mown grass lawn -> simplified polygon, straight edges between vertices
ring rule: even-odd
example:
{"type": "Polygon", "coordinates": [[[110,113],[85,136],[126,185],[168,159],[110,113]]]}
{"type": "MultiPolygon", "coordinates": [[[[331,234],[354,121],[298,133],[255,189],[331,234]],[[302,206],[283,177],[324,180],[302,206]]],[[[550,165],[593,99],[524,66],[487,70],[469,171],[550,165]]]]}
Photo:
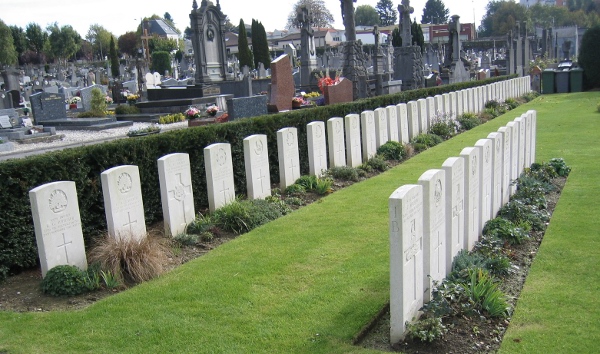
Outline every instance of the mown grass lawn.
{"type": "Polygon", "coordinates": [[[594,112],[600,96],[596,93],[545,96],[417,156],[385,173],[337,192],[313,204],[237,238],[157,279],[101,301],[84,310],[46,313],[0,313],[0,352],[17,353],[363,353],[371,351],[351,346],[352,338],[389,300],[389,260],[387,199],[396,188],[407,183],[414,183],[426,169],[438,168],[447,157],[459,155],[460,151],[529,109],[538,109],[538,162],[562,156],[573,169],[526,285],[502,349],[506,352],[590,352],[598,341],[599,326],[598,303],[598,210],[595,190],[600,178],[597,141],[599,114],[594,112]]]}

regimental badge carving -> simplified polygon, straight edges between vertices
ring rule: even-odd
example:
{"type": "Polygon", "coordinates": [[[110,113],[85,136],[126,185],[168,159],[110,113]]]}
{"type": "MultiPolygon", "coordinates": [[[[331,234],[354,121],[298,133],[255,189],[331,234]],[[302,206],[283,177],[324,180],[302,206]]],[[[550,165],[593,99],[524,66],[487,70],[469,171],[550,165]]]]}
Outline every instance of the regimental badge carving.
{"type": "Polygon", "coordinates": [[[342,125],[341,120],[340,122],[339,120],[335,122],[335,129],[336,133],[340,133],[342,130],[342,125]]]}
{"type": "Polygon", "coordinates": [[[294,134],[290,131],[288,131],[286,139],[287,145],[291,147],[293,145],[294,141],[294,134]]]}
{"type": "MultiPolygon", "coordinates": [[[[321,125],[317,125],[316,128],[316,134],[315,134],[317,138],[321,138],[323,135],[323,130],[321,125]]],[[[337,124],[339,125],[339,121],[337,124]]]]}
{"type": "Polygon", "coordinates": [[[472,158],[472,175],[475,175],[477,171],[477,158],[478,157],[474,156],[472,158]]]}
{"type": "Polygon", "coordinates": [[[119,191],[124,194],[130,192],[132,188],[132,178],[130,174],[126,173],[121,173],[117,179],[117,186],[119,191]]]}
{"type": "Polygon", "coordinates": [[[353,129],[358,129],[358,119],[352,119],[352,124],[351,122],[352,128],[353,129]]]}
{"type": "Polygon", "coordinates": [[[254,151],[256,155],[262,155],[264,148],[262,140],[257,140],[255,143],[254,151]]]}
{"type": "Polygon", "coordinates": [[[57,190],[52,191],[49,198],[49,207],[54,213],[58,213],[63,211],[67,208],[68,204],[68,201],[67,196],[65,192],[59,189],[55,189],[57,190]]]}
{"type": "Polygon", "coordinates": [[[435,184],[434,197],[435,205],[436,207],[439,206],[442,196],[442,184],[441,179],[438,179],[435,184]]]}
{"type": "Polygon", "coordinates": [[[181,202],[185,197],[185,191],[184,186],[180,181],[175,187],[173,191],[173,198],[179,202],[181,202]]]}
{"type": "Polygon", "coordinates": [[[224,149],[222,148],[220,148],[217,153],[216,156],[216,161],[219,166],[224,166],[227,160],[227,155],[224,149]]]}

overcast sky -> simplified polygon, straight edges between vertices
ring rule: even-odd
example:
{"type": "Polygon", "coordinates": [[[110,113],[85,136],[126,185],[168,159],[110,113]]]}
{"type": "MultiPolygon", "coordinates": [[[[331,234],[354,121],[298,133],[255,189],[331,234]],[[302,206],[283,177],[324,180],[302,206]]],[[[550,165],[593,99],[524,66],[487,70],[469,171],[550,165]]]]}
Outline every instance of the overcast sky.
{"type": "MultiPolygon", "coordinates": [[[[36,23],[44,28],[49,24],[57,22],[59,26],[70,25],[84,38],[91,24],[98,23],[117,36],[129,31],[134,31],[142,18],[156,14],[162,17],[168,11],[178,27],[182,32],[189,24],[189,14],[192,8],[192,0],[146,0],[142,1],[120,0],[76,0],[72,1],[56,0],[0,0],[0,18],[6,25],[16,25],[24,29],[28,23],[36,23]]],[[[222,10],[229,18],[232,23],[238,25],[241,17],[247,25],[253,18],[262,22],[266,30],[284,29],[288,16],[297,0],[220,0],[222,10]]],[[[478,27],[487,5],[488,0],[443,0],[451,15],[459,14],[461,23],[472,23],[474,18],[478,27]]],[[[339,0],[324,0],[327,8],[334,16],[334,28],[343,29],[339,0]]],[[[412,16],[420,22],[426,0],[414,0],[409,3],[415,10],[412,16]]],[[[353,6],[368,5],[375,6],[379,0],[358,0],[353,6]]],[[[401,0],[393,0],[395,9],[400,4],[401,0]]],[[[197,0],[199,7],[202,0],[197,0]]]]}

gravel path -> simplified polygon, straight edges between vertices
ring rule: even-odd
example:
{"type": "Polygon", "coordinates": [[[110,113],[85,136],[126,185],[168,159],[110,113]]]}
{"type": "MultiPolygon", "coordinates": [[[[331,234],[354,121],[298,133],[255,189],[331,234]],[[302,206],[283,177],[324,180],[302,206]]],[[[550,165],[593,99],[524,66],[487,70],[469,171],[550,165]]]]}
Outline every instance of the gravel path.
{"type": "MultiPolygon", "coordinates": [[[[57,131],[57,135],[64,135],[64,137],[55,141],[26,144],[14,143],[14,150],[10,151],[0,152],[0,161],[34,155],[57,150],[100,143],[121,138],[126,138],[129,130],[133,128],[142,128],[151,125],[150,123],[134,123],[133,126],[116,128],[96,131],[61,130],[57,131]]],[[[161,125],[161,132],[178,129],[187,128],[189,122],[183,120],[183,122],[161,125]]]]}

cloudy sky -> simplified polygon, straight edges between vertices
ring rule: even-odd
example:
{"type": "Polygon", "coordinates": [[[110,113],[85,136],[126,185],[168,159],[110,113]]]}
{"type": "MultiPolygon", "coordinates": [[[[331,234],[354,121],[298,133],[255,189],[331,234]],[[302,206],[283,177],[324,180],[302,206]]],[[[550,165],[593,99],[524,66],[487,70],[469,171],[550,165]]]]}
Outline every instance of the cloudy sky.
{"type": "MultiPolygon", "coordinates": [[[[116,0],[78,0],[74,1],[54,0],[0,0],[0,18],[6,25],[16,25],[24,28],[30,22],[36,23],[44,28],[49,24],[57,22],[59,26],[72,25],[80,35],[85,36],[91,24],[100,24],[117,36],[129,31],[134,31],[142,18],[156,14],[162,17],[168,11],[178,27],[182,32],[189,24],[189,16],[193,0],[152,0],[138,1],[116,0]]],[[[241,17],[248,25],[253,18],[261,21],[267,31],[278,29],[284,29],[288,16],[297,0],[220,0],[222,10],[230,19],[233,24],[238,24],[241,17]]],[[[451,15],[459,14],[461,23],[472,23],[474,18],[478,27],[488,0],[443,0],[451,15]]],[[[335,20],[334,27],[343,29],[339,0],[324,0],[326,6],[333,15],[335,20]]],[[[426,0],[413,0],[409,3],[415,10],[412,16],[420,22],[426,0]]],[[[357,0],[355,7],[362,5],[376,6],[378,0],[357,0]]],[[[401,0],[393,0],[395,9],[400,4],[401,0]]],[[[197,0],[199,5],[202,0],[197,0]]]]}

